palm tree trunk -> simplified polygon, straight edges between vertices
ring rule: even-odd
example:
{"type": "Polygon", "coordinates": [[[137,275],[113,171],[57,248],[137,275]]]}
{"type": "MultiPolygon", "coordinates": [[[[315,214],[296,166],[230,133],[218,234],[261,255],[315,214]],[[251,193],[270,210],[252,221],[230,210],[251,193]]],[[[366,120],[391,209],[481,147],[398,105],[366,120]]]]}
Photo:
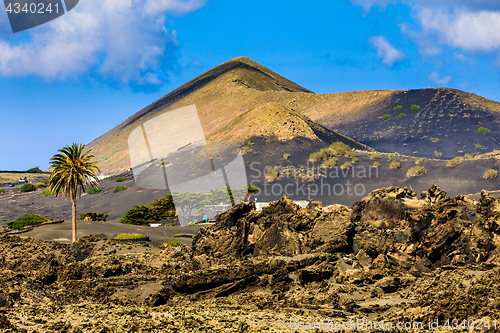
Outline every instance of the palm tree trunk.
{"type": "Polygon", "coordinates": [[[76,242],[76,202],[73,198],[72,200],[72,241],[73,243],[76,242]]]}

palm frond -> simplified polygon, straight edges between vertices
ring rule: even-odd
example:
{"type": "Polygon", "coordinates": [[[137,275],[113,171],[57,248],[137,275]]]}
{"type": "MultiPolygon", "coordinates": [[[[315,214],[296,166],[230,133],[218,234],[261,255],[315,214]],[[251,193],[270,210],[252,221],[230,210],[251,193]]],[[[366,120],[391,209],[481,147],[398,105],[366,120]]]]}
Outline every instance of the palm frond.
{"type": "Polygon", "coordinates": [[[71,146],[67,146],[57,151],[61,152],[51,157],[50,164],[52,171],[49,181],[49,189],[57,196],[61,193],[65,199],[69,198],[74,201],[84,193],[87,187],[97,186],[98,180],[96,171],[100,172],[100,170],[92,160],[95,156],[90,154],[91,150],[84,152],[85,145],[73,143],[71,146]]]}

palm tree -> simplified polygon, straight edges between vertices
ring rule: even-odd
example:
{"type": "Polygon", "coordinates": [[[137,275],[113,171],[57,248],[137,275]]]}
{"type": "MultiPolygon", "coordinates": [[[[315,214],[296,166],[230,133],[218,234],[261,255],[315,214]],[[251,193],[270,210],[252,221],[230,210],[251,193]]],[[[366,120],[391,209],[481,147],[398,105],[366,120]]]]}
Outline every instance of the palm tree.
{"type": "Polygon", "coordinates": [[[61,192],[65,199],[69,198],[72,203],[72,227],[73,231],[72,238],[72,242],[76,242],[76,201],[88,186],[97,186],[98,180],[96,170],[100,172],[100,169],[96,166],[96,162],[90,162],[95,157],[90,154],[91,150],[84,152],[85,145],[73,143],[72,146],[67,146],[59,150],[60,153],[53,156],[50,161],[50,165],[53,170],[49,179],[49,189],[57,197],[61,192]]]}

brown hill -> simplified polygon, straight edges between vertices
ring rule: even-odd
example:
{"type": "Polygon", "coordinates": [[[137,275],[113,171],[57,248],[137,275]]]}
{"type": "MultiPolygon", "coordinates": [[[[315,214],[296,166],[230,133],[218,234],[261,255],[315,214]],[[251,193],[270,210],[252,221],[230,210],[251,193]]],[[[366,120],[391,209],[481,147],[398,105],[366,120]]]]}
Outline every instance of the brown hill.
{"type": "Polygon", "coordinates": [[[383,152],[397,152],[409,155],[425,157],[436,157],[433,152],[442,153],[441,158],[448,158],[469,153],[486,153],[500,148],[496,139],[500,129],[500,104],[476,95],[449,89],[425,89],[405,91],[383,90],[348,92],[329,94],[315,94],[245,57],[239,57],[222,64],[193,79],[130,117],[113,129],[90,143],[87,148],[93,148],[103,174],[116,174],[130,168],[128,148],[128,137],[132,130],[149,120],[169,111],[195,104],[205,135],[210,141],[228,141],[240,143],[247,139],[274,137],[284,141],[299,137],[328,142],[342,133],[347,141],[357,140],[353,146],[364,147],[368,146],[383,152]],[[480,126],[490,129],[490,134],[476,133],[480,126]],[[326,141],[319,134],[329,132],[330,138],[326,141]],[[413,104],[419,105],[420,109],[416,112],[410,111],[413,104]],[[469,139],[463,139],[463,131],[468,132],[469,139]],[[401,105],[403,110],[394,110],[395,105],[401,105]],[[407,117],[398,117],[403,112],[407,117]],[[438,138],[437,143],[429,138],[438,138]],[[391,119],[383,119],[388,114],[391,119]]]}
{"type": "MultiPolygon", "coordinates": [[[[222,130],[228,132],[227,126],[240,116],[251,110],[245,117],[245,122],[257,123],[259,117],[263,117],[279,103],[286,110],[293,108],[295,104],[300,105],[302,112],[305,107],[313,116],[313,120],[319,118],[322,114],[316,108],[322,109],[326,105],[332,105],[334,111],[340,106],[347,111],[359,109],[383,97],[391,94],[387,92],[363,92],[332,95],[317,95],[247,58],[240,57],[229,61],[208,71],[185,84],[138,112],[110,131],[106,133],[89,144],[87,148],[92,148],[103,173],[116,173],[124,171],[130,167],[127,142],[128,136],[132,130],[149,120],[163,113],[193,104],[196,106],[205,135],[213,139],[227,137],[224,133],[216,134],[222,130]]],[[[301,135],[307,132],[309,136],[314,136],[311,132],[313,127],[318,128],[317,123],[301,121],[301,125],[291,135],[301,135]]],[[[240,131],[238,139],[252,136],[255,131],[240,131]]],[[[288,112],[282,120],[289,116],[295,118],[300,114],[296,112],[288,112]]],[[[266,129],[260,125],[260,131],[267,133],[277,131],[277,129],[266,129]]]]}

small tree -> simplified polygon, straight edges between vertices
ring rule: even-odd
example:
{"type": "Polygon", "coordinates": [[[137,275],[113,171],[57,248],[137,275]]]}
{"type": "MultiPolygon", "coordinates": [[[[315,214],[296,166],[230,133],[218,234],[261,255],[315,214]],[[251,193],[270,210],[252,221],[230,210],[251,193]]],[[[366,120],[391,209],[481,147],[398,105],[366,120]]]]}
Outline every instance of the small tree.
{"type": "Polygon", "coordinates": [[[90,155],[91,150],[84,152],[85,145],[73,143],[72,146],[67,146],[59,150],[60,153],[53,156],[50,161],[52,172],[49,179],[49,190],[57,196],[62,193],[65,199],[69,198],[72,203],[72,241],[76,242],[76,200],[80,197],[82,192],[84,193],[87,187],[97,186],[98,179],[95,171],[100,171],[95,162],[90,161],[94,158],[94,155],[90,155]]]}

